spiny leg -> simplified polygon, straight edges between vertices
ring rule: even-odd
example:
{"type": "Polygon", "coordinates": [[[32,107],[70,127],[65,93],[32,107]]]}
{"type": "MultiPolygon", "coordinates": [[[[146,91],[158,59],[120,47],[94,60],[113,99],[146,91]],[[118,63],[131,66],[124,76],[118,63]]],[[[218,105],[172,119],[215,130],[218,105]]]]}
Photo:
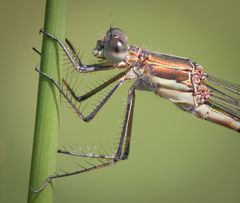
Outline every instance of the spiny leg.
{"type": "Polygon", "coordinates": [[[88,65],[83,65],[81,62],[81,61],[72,45],[69,41],[69,40],[66,39],[66,44],[54,36],[46,32],[42,29],[39,31],[44,34],[44,35],[57,42],[62,48],[73,65],[76,70],[80,72],[91,72],[103,70],[109,70],[114,68],[113,66],[109,65],[96,64],[88,65]]]}
{"type": "MultiPolygon", "coordinates": [[[[69,85],[65,79],[63,79],[63,82],[67,89],[76,101],[80,102],[85,100],[97,93],[108,86],[122,77],[131,69],[129,67],[127,70],[120,73],[115,76],[97,87],[96,88],[81,96],[77,96],[73,90],[69,85]]],[[[63,90],[52,77],[41,71],[37,68],[34,69],[42,75],[48,78],[57,88],[60,92],[67,100],[80,117],[80,118],[84,117],[77,107],[73,103],[71,100],[63,90]]],[[[32,49],[40,55],[41,55],[41,52],[40,52],[35,48],[32,49]]],[[[94,116],[97,112],[95,112],[95,114],[92,112],[94,115],[88,118],[90,119],[86,121],[90,121],[94,116]]],[[[75,51],[71,44],[71,46],[75,54],[75,51]]],[[[77,57],[80,62],[80,60],[77,54],[76,55],[77,57]]],[[[70,44],[70,42],[68,41],[66,42],[70,44]]]]}
{"type": "Polygon", "coordinates": [[[33,194],[34,193],[37,193],[43,190],[51,180],[58,178],[59,178],[75,175],[82,173],[88,172],[93,170],[102,168],[110,166],[115,164],[118,163],[113,160],[112,160],[110,161],[109,161],[105,163],[101,162],[103,163],[99,165],[93,165],[92,167],[78,170],[72,172],[68,172],[61,174],[53,175],[48,177],[42,185],[36,190],[32,189],[33,194]]]}
{"type": "Polygon", "coordinates": [[[126,75],[126,74],[129,70],[128,68],[127,70],[120,73],[116,75],[107,81],[100,85],[94,89],[83,95],[79,96],[77,96],[73,89],[72,89],[68,83],[65,79],[63,79],[63,83],[72,96],[76,101],[81,102],[85,100],[99,92],[116,81],[125,75],[126,75]]]}
{"type": "Polygon", "coordinates": [[[97,158],[110,159],[115,158],[116,160],[123,159],[127,159],[129,153],[130,147],[131,137],[132,125],[134,108],[135,100],[135,87],[134,85],[129,89],[128,94],[128,100],[125,117],[124,120],[122,130],[122,132],[118,146],[118,148],[115,156],[111,155],[107,155],[88,153],[90,154],[75,152],[71,152],[65,149],[66,150],[58,150],[58,153],[60,153],[68,155],[84,157],[93,158],[97,158]],[[123,154],[122,152],[124,141],[125,139],[125,144],[123,154]]]}
{"type": "Polygon", "coordinates": [[[133,84],[130,88],[128,92],[128,98],[126,111],[125,118],[123,124],[123,128],[122,132],[118,146],[117,152],[115,158],[115,160],[124,160],[128,158],[129,151],[130,147],[131,136],[132,126],[133,117],[135,98],[135,84],[133,84]],[[125,143],[124,152],[122,153],[124,142],[125,139],[125,143]]]}
{"type": "Polygon", "coordinates": [[[131,135],[133,116],[135,100],[135,87],[134,85],[129,89],[128,96],[128,100],[125,117],[124,120],[122,130],[122,132],[118,146],[117,152],[115,156],[115,157],[111,155],[103,155],[95,154],[91,153],[89,154],[74,152],[70,152],[67,150],[58,150],[58,153],[61,153],[69,155],[76,156],[92,158],[98,158],[109,159],[114,158],[117,160],[123,159],[127,159],[129,153],[130,147],[131,135]],[[125,139],[125,141],[124,152],[122,153],[123,146],[124,142],[125,139]]]}
{"type": "Polygon", "coordinates": [[[65,41],[71,51],[72,51],[73,55],[76,59],[78,64],[83,65],[80,58],[79,58],[78,54],[75,49],[74,47],[68,39],[66,37],[65,41]]]}
{"type": "MultiPolygon", "coordinates": [[[[92,165],[92,167],[88,168],[81,169],[71,172],[55,175],[49,176],[46,180],[37,190],[33,190],[33,193],[37,193],[44,189],[51,180],[63,177],[65,177],[79,174],[97,169],[104,168],[113,165],[117,163],[121,160],[123,160],[127,159],[129,153],[130,137],[131,137],[132,121],[134,108],[135,94],[135,87],[134,85],[129,89],[128,96],[128,101],[125,115],[125,119],[124,119],[122,131],[118,147],[118,149],[114,158],[105,163],[103,162],[102,161],[100,165],[92,165]],[[126,142],[125,146],[128,147],[124,150],[124,154],[122,154],[122,150],[125,138],[126,138],[126,142]]],[[[89,157],[92,158],[96,158],[94,157],[89,157]]],[[[71,155],[70,152],[69,155],[71,155]]]]}
{"type": "Polygon", "coordinates": [[[127,159],[129,154],[130,148],[131,136],[132,128],[133,116],[135,100],[135,89],[133,88],[129,90],[129,96],[130,94],[129,98],[130,100],[128,104],[129,107],[127,108],[131,109],[128,111],[130,111],[129,115],[128,128],[126,135],[125,145],[124,150],[122,157],[122,159],[127,159]]]}
{"type": "Polygon", "coordinates": [[[104,105],[108,100],[116,91],[123,83],[125,80],[125,79],[123,76],[114,86],[102,100],[90,114],[82,118],[84,120],[82,121],[88,122],[94,118],[94,117],[104,105]]]}
{"type": "MultiPolygon", "coordinates": [[[[135,85],[132,85],[128,92],[128,99],[125,117],[124,120],[122,130],[122,132],[118,146],[118,148],[116,154],[114,158],[116,160],[124,160],[128,158],[129,151],[130,149],[131,135],[133,116],[135,100],[135,85]],[[123,153],[122,153],[124,142],[125,140],[125,144],[123,153]]],[[[67,150],[58,150],[58,153],[61,153],[74,156],[86,157],[93,158],[101,158],[108,159],[114,157],[111,155],[107,155],[89,154],[74,152],[70,152],[67,150]]]]}
{"type": "Polygon", "coordinates": [[[115,92],[123,83],[125,81],[125,77],[120,78],[119,80],[109,92],[102,100],[97,106],[89,115],[85,116],[83,116],[83,115],[79,108],[77,107],[63,90],[52,77],[43,72],[37,68],[34,69],[41,74],[43,76],[50,80],[53,84],[60,92],[65,98],[75,111],[83,121],[88,122],[92,119],[94,118],[94,117],[103,106],[108,100],[115,92]]]}
{"type": "Polygon", "coordinates": [[[57,152],[63,154],[73,156],[75,156],[88,158],[92,158],[107,159],[114,159],[114,155],[105,155],[101,154],[89,153],[71,152],[67,150],[63,150],[59,149],[58,151],[57,149],[57,152]]]}

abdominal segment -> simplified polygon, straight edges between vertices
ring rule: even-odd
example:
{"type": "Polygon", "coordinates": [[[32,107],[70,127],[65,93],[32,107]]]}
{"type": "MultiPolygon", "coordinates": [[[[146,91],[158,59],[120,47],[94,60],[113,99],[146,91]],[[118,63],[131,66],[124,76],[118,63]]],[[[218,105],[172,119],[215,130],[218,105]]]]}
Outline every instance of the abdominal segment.
{"type": "Polygon", "coordinates": [[[192,92],[187,92],[176,90],[168,89],[160,87],[155,90],[155,94],[164,98],[171,101],[172,102],[176,104],[186,104],[188,106],[194,106],[194,100],[192,92]]]}
{"type": "Polygon", "coordinates": [[[177,90],[173,90],[159,87],[154,91],[157,95],[162,97],[171,101],[175,104],[181,109],[190,113],[202,119],[207,120],[212,122],[226,127],[234,130],[240,132],[240,122],[239,120],[234,118],[230,115],[218,109],[214,108],[207,104],[203,104],[197,105],[196,106],[193,94],[190,92],[184,92],[177,90]]]}
{"type": "Polygon", "coordinates": [[[232,118],[230,115],[226,114],[225,113],[213,108],[206,104],[203,104],[197,107],[192,111],[193,115],[194,115],[200,118],[211,121],[211,122],[222,125],[229,128],[237,131],[240,132],[240,124],[239,120],[232,118]]]}

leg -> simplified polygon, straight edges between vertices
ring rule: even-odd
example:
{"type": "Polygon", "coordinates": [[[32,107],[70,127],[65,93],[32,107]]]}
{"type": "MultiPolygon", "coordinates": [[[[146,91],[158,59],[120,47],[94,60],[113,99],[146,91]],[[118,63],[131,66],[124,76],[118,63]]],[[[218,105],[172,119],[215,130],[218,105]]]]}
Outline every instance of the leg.
{"type": "Polygon", "coordinates": [[[79,57],[75,49],[68,39],[66,37],[65,41],[69,48],[73,54],[74,58],[76,59],[78,64],[83,65],[80,58],[79,57]]]}
{"type": "Polygon", "coordinates": [[[36,190],[32,189],[33,194],[34,193],[37,193],[43,190],[51,180],[58,178],[70,176],[82,173],[91,171],[97,169],[104,168],[115,164],[116,162],[113,160],[110,161],[105,163],[102,162],[102,164],[90,167],[91,168],[86,168],[82,169],[72,172],[56,175],[49,176],[43,184],[36,190]]]}
{"type": "Polygon", "coordinates": [[[87,158],[92,158],[103,159],[107,159],[111,160],[114,159],[114,155],[106,155],[102,154],[88,153],[82,153],[74,151],[72,152],[68,151],[67,149],[63,150],[59,149],[58,151],[57,149],[57,152],[63,154],[73,156],[75,156],[87,158]]]}
{"type": "Polygon", "coordinates": [[[115,67],[108,65],[97,64],[89,65],[84,65],[82,64],[80,59],[76,53],[76,52],[71,43],[66,39],[66,45],[65,43],[61,41],[57,38],[41,29],[40,32],[44,34],[44,35],[57,42],[62,48],[66,54],[76,70],[80,72],[92,72],[96,71],[113,69],[115,67]]]}
{"type": "Polygon", "coordinates": [[[85,116],[83,116],[83,115],[79,108],[77,107],[63,90],[52,77],[48,75],[40,70],[36,68],[35,69],[36,71],[43,76],[50,80],[53,84],[60,92],[65,98],[75,111],[83,121],[88,122],[92,119],[94,118],[94,117],[103,106],[108,100],[115,92],[123,83],[125,80],[125,78],[124,77],[120,78],[118,82],[115,85],[103,99],[99,104],[89,115],[85,116]]]}
{"type": "MultiPolygon", "coordinates": [[[[134,85],[129,89],[128,98],[128,102],[124,121],[121,135],[120,140],[118,145],[118,149],[115,156],[108,159],[111,159],[107,162],[102,162],[102,160],[100,165],[92,165],[92,167],[88,168],[79,169],[79,170],[67,173],[49,176],[46,180],[37,190],[33,190],[33,193],[37,193],[44,189],[51,180],[63,177],[65,177],[79,174],[97,169],[104,168],[110,166],[111,166],[117,163],[121,160],[123,160],[127,159],[129,153],[130,137],[131,137],[132,121],[134,108],[135,94],[135,87],[134,85]],[[125,138],[126,140],[125,148],[123,153],[122,155],[123,145],[125,138]]],[[[99,157],[91,157],[94,158],[101,158],[99,157]]],[[[67,154],[71,155],[71,152],[67,154]]]]}
{"type": "Polygon", "coordinates": [[[128,95],[128,99],[126,112],[124,121],[123,126],[122,135],[121,133],[120,141],[118,145],[117,154],[116,152],[115,160],[119,160],[120,159],[124,160],[128,158],[129,151],[130,147],[131,135],[132,125],[134,108],[135,98],[135,85],[133,84],[129,90],[128,95]],[[125,143],[124,152],[122,153],[124,141],[125,139],[125,143]]]}
{"type": "Polygon", "coordinates": [[[133,117],[135,98],[135,86],[133,86],[129,89],[128,96],[128,100],[126,112],[124,121],[123,126],[122,132],[118,146],[118,149],[116,154],[115,157],[111,155],[107,155],[89,154],[73,152],[69,152],[68,150],[58,150],[58,153],[61,153],[74,156],[86,157],[93,158],[97,158],[110,159],[114,158],[117,160],[121,159],[124,160],[128,158],[128,156],[130,148],[131,134],[133,117]],[[122,154],[123,145],[125,139],[124,153],[122,154]]]}
{"type": "Polygon", "coordinates": [[[105,82],[89,92],[83,95],[79,96],[76,95],[74,91],[70,86],[66,80],[64,79],[63,78],[63,83],[67,89],[70,93],[71,95],[76,101],[81,102],[87,99],[97,93],[111,84],[124,76],[129,70],[128,68],[127,70],[118,74],[112,78],[105,82]]]}

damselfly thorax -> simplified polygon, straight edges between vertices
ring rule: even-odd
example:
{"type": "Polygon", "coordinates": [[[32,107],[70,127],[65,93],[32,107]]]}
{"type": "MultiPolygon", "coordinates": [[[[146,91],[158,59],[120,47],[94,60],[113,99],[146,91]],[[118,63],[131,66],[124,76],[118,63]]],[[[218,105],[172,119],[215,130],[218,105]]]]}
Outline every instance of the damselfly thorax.
{"type": "Polygon", "coordinates": [[[209,96],[208,88],[202,84],[206,77],[201,66],[197,64],[186,58],[177,57],[148,51],[135,46],[129,46],[129,53],[126,62],[130,64],[135,70],[137,76],[139,80],[142,80],[143,89],[154,91],[158,95],[167,99],[175,103],[180,103],[188,105],[198,105],[204,103],[209,96]]]}
{"type": "Polygon", "coordinates": [[[123,119],[122,131],[116,151],[113,155],[91,153],[87,154],[72,152],[65,150],[58,150],[59,153],[90,158],[96,158],[107,161],[103,161],[98,165],[87,168],[82,168],[76,171],[50,176],[46,180],[35,192],[39,192],[53,179],[77,174],[112,165],[120,161],[128,158],[131,138],[131,134],[136,90],[143,90],[150,91],[161,97],[170,101],[183,110],[189,112],[198,117],[229,128],[236,131],[240,132],[240,86],[217,78],[206,73],[201,65],[187,58],[164,54],[146,50],[139,47],[128,44],[128,38],[120,28],[110,28],[106,33],[102,39],[97,41],[96,46],[93,50],[93,55],[104,62],[95,64],[83,65],[73,46],[67,39],[63,42],[50,34],[42,30],[41,31],[45,36],[50,38],[58,43],[65,52],[73,67],[79,74],[84,73],[114,69],[121,69],[122,71],[94,89],[82,95],[77,95],[67,80],[63,78],[63,84],[64,88],[56,81],[52,77],[38,69],[36,69],[41,75],[49,79],[58,89],[74,110],[83,121],[88,122],[92,120],[99,111],[111,97],[121,86],[125,81],[129,80],[134,81],[128,91],[128,96],[124,120],[123,119]],[[76,103],[86,100],[112,84],[114,84],[108,93],[93,110],[90,114],[84,115],[76,103]]]}

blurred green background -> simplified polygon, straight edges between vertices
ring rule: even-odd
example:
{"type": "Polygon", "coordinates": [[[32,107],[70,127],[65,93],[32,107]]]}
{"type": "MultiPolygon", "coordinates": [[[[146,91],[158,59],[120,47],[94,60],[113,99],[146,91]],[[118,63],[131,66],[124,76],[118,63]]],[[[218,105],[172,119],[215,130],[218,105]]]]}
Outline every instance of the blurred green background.
{"type": "MultiPolygon", "coordinates": [[[[55,181],[56,198],[55,202],[153,202],[176,203],[235,203],[240,202],[240,160],[240,136],[235,132],[202,120],[181,111],[170,103],[148,92],[137,92],[131,150],[129,160],[110,168],[100,170],[90,173],[55,181]]],[[[240,73],[239,57],[240,49],[240,14],[239,10],[240,4],[239,0],[211,1],[149,1],[77,1],[71,0],[69,3],[66,35],[80,51],[84,51],[84,62],[90,62],[92,58],[91,51],[97,39],[101,38],[111,22],[114,26],[121,27],[128,35],[130,43],[142,46],[148,49],[187,57],[202,64],[207,72],[236,83],[240,83],[239,77],[240,73]]],[[[1,29],[0,48],[0,96],[0,202],[26,202],[29,177],[38,81],[38,76],[33,67],[39,63],[39,56],[31,50],[32,46],[41,48],[41,38],[38,34],[38,30],[43,27],[44,11],[45,5],[44,1],[2,1],[0,9],[1,29]]],[[[61,124],[61,133],[59,139],[59,146],[79,144],[81,146],[95,145],[112,143],[113,138],[117,138],[121,128],[121,120],[123,116],[124,102],[129,84],[125,84],[90,124],[84,124],[62,101],[61,124]]],[[[72,170],[71,163],[79,159],[59,156],[57,168],[72,170]]]]}

